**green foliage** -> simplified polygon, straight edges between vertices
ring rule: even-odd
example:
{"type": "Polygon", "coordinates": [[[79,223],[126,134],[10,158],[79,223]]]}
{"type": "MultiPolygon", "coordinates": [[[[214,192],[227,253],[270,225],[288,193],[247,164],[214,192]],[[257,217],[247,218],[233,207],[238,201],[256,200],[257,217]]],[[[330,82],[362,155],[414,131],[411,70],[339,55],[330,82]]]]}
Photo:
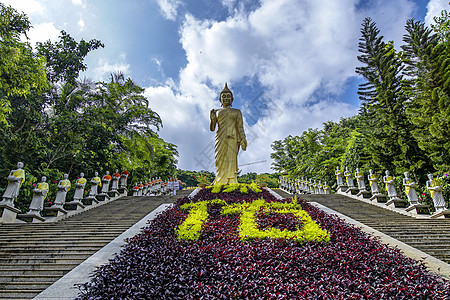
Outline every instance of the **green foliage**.
{"type": "Polygon", "coordinates": [[[47,83],[44,63],[46,59],[34,53],[29,43],[21,41],[21,36],[26,34],[31,27],[31,25],[26,15],[20,14],[13,8],[0,3],[0,122],[4,125],[8,125],[7,117],[11,112],[10,96],[28,96],[34,91],[40,91],[48,87],[47,83]]]}
{"type": "Polygon", "coordinates": [[[176,177],[183,182],[184,186],[189,187],[196,187],[198,182],[197,179],[198,176],[203,176],[207,178],[207,180],[205,180],[208,184],[213,182],[215,178],[215,174],[213,172],[205,171],[206,170],[198,171],[193,171],[177,169],[175,172],[175,177],[176,177]]]}
{"type": "Polygon", "coordinates": [[[48,72],[48,78],[51,83],[64,82],[71,85],[75,85],[80,71],[84,71],[88,68],[83,61],[86,55],[91,51],[104,46],[100,41],[94,39],[87,42],[82,39],[80,42],[75,41],[69,34],[62,30],[58,42],[52,43],[50,40],[43,43],[38,42],[36,47],[39,54],[40,55],[46,58],[46,64],[48,72]]]}

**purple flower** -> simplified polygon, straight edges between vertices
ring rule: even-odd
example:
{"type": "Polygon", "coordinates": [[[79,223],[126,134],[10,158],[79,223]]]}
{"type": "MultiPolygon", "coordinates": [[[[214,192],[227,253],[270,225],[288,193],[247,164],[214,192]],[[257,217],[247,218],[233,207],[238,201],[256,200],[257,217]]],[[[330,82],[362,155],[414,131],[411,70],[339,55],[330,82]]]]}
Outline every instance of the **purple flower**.
{"type": "Polygon", "coordinates": [[[444,176],[448,177],[449,176],[446,172],[444,175],[444,176]]]}

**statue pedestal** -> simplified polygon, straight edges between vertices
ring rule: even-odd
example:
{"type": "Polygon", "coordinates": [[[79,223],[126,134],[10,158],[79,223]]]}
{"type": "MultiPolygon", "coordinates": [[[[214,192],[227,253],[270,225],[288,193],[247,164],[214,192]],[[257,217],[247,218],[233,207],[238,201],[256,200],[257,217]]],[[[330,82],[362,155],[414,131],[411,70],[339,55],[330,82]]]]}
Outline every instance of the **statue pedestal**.
{"type": "Polygon", "coordinates": [[[94,197],[90,196],[81,200],[83,204],[83,205],[87,206],[88,205],[98,204],[100,202],[94,197]]]}
{"type": "Polygon", "coordinates": [[[17,215],[17,214],[21,212],[20,210],[11,206],[4,204],[0,204],[0,223],[15,223],[17,215]]]}
{"type": "Polygon", "coordinates": [[[450,218],[450,209],[447,209],[443,210],[439,212],[435,212],[431,217],[432,218],[450,218]]]}
{"type": "Polygon", "coordinates": [[[398,198],[393,198],[386,202],[386,205],[391,207],[394,206],[396,208],[407,208],[408,206],[408,202],[405,200],[398,198]]]}
{"type": "Polygon", "coordinates": [[[31,214],[19,214],[18,213],[17,218],[28,223],[40,223],[45,221],[45,218],[39,215],[30,213],[31,214]]]}
{"type": "Polygon", "coordinates": [[[54,206],[50,207],[44,208],[44,216],[47,217],[58,217],[63,216],[67,214],[67,211],[62,207],[52,207],[54,206]]]}
{"type": "Polygon", "coordinates": [[[347,186],[343,185],[339,186],[338,186],[336,191],[338,192],[342,192],[343,193],[347,190],[347,186]]]}
{"type": "Polygon", "coordinates": [[[108,194],[104,193],[100,193],[102,194],[98,194],[96,197],[98,201],[101,201],[110,200],[110,196],[109,198],[108,194]]]}
{"type": "Polygon", "coordinates": [[[357,195],[359,192],[359,190],[355,187],[349,187],[345,192],[345,193],[353,195],[357,195]]]}
{"type": "Polygon", "coordinates": [[[128,189],[124,187],[119,187],[118,191],[120,195],[127,196],[128,192],[128,189]]]}
{"type": "Polygon", "coordinates": [[[365,190],[360,190],[358,194],[356,195],[359,197],[363,197],[364,199],[371,198],[371,193],[365,190]]]}
{"type": "Polygon", "coordinates": [[[415,205],[411,205],[405,209],[408,212],[419,215],[429,215],[429,206],[425,204],[413,204],[415,205]]]}
{"type": "Polygon", "coordinates": [[[64,205],[64,209],[69,210],[80,210],[85,208],[85,205],[81,202],[78,200],[73,200],[75,201],[66,202],[64,205]]]}
{"type": "Polygon", "coordinates": [[[120,195],[118,191],[119,190],[110,190],[112,191],[108,191],[108,193],[107,193],[110,198],[115,198],[119,196],[120,195]]]}
{"type": "Polygon", "coordinates": [[[387,201],[386,196],[383,194],[376,194],[371,197],[368,199],[372,201],[375,200],[378,202],[376,203],[386,203],[387,201]]]}

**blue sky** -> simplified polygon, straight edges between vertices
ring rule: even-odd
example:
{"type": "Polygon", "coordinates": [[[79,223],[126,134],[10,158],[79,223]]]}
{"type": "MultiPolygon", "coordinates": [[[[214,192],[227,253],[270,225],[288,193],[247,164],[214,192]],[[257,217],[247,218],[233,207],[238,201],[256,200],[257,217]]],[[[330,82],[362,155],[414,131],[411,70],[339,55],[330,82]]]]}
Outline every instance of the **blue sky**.
{"type": "Polygon", "coordinates": [[[60,31],[64,30],[77,39],[100,39],[106,48],[93,51],[86,58],[88,69],[82,76],[97,80],[107,80],[110,72],[121,71],[144,88],[152,109],[159,113],[164,123],[159,136],[177,145],[180,153],[179,168],[193,170],[214,170],[213,145],[214,133],[209,131],[209,111],[220,106],[218,95],[226,81],[234,94],[233,106],[242,110],[249,144],[246,152],[241,152],[239,159],[243,172],[270,172],[270,144],[289,135],[299,135],[309,128],[321,128],[323,123],[330,120],[334,121],[356,114],[360,105],[356,92],[361,79],[355,72],[360,25],[365,17],[371,17],[377,24],[386,40],[394,40],[396,48],[400,46],[406,20],[412,18],[430,23],[433,16],[448,8],[448,0],[259,0],[126,0],[2,0],[28,15],[34,27],[29,34],[31,43],[48,40],[56,41],[60,31]]]}

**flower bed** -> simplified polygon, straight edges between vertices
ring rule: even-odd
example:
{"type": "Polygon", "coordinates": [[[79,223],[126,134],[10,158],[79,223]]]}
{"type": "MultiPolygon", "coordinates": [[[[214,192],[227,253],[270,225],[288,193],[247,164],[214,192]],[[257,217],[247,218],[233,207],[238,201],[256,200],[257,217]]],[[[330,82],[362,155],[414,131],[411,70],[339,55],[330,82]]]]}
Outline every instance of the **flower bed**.
{"type": "Polygon", "coordinates": [[[213,194],[210,189],[202,189],[192,201],[186,197],[178,200],[174,207],[162,213],[139,234],[132,238],[120,254],[96,271],[91,281],[81,286],[80,299],[226,299],[235,298],[298,299],[446,299],[449,295],[450,284],[427,272],[423,265],[401,255],[399,250],[389,248],[333,215],[329,215],[301,200],[296,202],[291,199],[277,200],[268,191],[256,192],[249,187],[246,193],[240,193],[240,187],[226,193],[223,186],[219,192],[213,194]],[[251,206],[252,229],[262,232],[273,230],[278,234],[285,232],[284,238],[274,238],[270,236],[249,236],[242,233],[243,218],[251,206]],[[304,228],[311,221],[322,231],[316,238],[298,239],[286,233],[298,231],[296,235],[304,237],[311,231],[304,228]],[[195,234],[180,235],[183,225],[187,223],[195,234]],[[193,213],[198,215],[194,219],[202,222],[187,222],[193,213]]]}

